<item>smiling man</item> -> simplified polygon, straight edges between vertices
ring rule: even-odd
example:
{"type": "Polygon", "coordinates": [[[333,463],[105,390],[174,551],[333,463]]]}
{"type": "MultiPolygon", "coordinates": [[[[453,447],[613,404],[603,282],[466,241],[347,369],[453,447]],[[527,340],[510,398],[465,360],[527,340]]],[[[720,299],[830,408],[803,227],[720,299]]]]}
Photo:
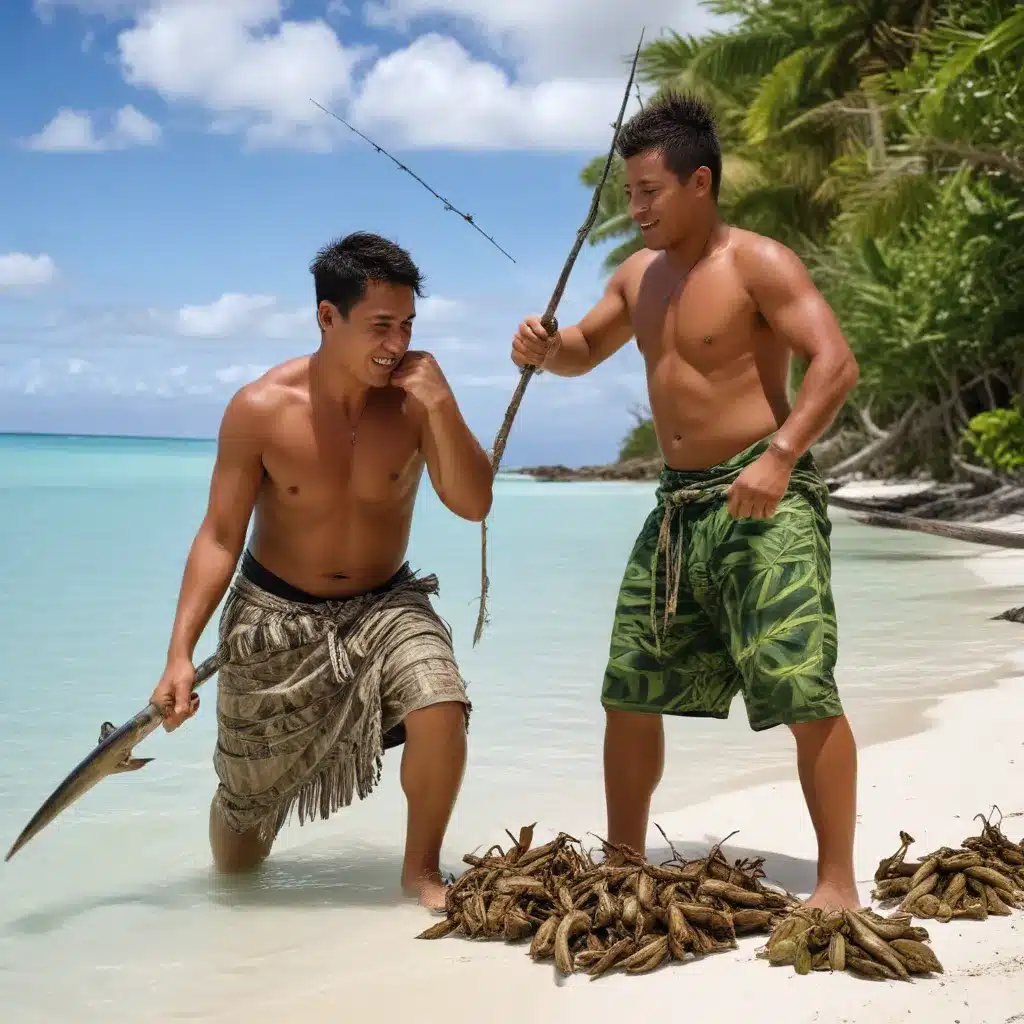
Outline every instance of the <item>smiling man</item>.
{"type": "Polygon", "coordinates": [[[578,323],[549,337],[536,316],[523,321],[513,340],[512,360],[566,377],[587,373],[635,337],[644,358],[654,425],[665,462],[654,509],[639,532],[619,592],[602,695],[606,711],[605,774],[609,841],[644,851],[651,798],[663,771],[663,715],[726,718],[735,695],[742,692],[753,730],[787,725],[795,737],[800,778],[818,839],[818,883],[810,903],[859,907],[853,871],[857,751],[833,678],[838,639],[831,587],[827,489],[808,450],[837,414],[858,376],[857,365],[829,307],[794,253],[768,238],[723,224],[717,211],[722,160],[711,111],[694,98],[670,94],[637,114],[622,130],[617,148],[625,163],[630,213],[641,229],[645,246],[613,273],[602,300],[578,323]],[[792,409],[786,392],[792,351],[808,359],[807,371],[792,409]]]}
{"type": "Polygon", "coordinates": [[[164,727],[172,731],[197,712],[193,652],[200,635],[230,585],[219,628],[229,659],[218,675],[218,739],[214,763],[219,782],[210,811],[210,838],[215,864],[224,871],[244,871],[260,865],[293,808],[304,822],[367,796],[379,778],[382,750],[405,743],[400,778],[409,804],[402,887],[432,909],[444,906],[438,856],[463,774],[470,703],[453,652],[450,633],[429,602],[437,579],[414,577],[405,560],[415,499],[424,466],[440,499],[456,515],[479,522],[490,510],[493,478],[489,459],[466,425],[444,376],[430,353],[409,351],[421,274],[404,249],[374,234],[355,233],[320,251],[312,265],[321,342],[317,352],[278,365],[234,395],[223,417],[206,513],[187,558],[165,670],[150,700],[164,710],[164,727]],[[238,566],[252,513],[256,512],[251,540],[238,566]]]}

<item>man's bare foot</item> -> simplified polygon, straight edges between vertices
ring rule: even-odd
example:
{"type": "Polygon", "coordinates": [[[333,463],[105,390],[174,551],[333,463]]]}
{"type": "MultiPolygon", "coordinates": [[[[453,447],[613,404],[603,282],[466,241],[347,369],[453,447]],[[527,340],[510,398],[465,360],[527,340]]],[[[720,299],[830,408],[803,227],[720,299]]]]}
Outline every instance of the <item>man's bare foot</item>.
{"type": "Polygon", "coordinates": [[[818,885],[812,895],[804,904],[808,907],[857,910],[861,909],[860,899],[855,885],[848,885],[842,886],[831,883],[823,882],[818,885]]]}
{"type": "Polygon", "coordinates": [[[443,882],[439,872],[432,872],[410,880],[403,880],[403,893],[409,897],[416,897],[421,905],[432,911],[443,911],[445,907],[445,899],[447,887],[443,882]]]}

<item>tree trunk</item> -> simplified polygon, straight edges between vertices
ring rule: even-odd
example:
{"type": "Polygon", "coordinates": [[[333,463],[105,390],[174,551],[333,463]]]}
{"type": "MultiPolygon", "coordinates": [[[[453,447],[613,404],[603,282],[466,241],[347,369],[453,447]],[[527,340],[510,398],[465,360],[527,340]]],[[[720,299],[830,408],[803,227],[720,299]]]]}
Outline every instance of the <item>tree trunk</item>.
{"type": "MultiPolygon", "coordinates": [[[[919,404],[915,401],[899,420],[894,427],[878,436],[858,452],[842,461],[831,468],[830,475],[839,477],[856,472],[893,448],[906,434],[914,417],[918,413],[919,404]]],[[[862,411],[861,415],[862,419],[866,414],[862,411]]]]}
{"type": "Polygon", "coordinates": [[[1024,533],[1020,533],[967,523],[940,521],[897,513],[880,511],[872,507],[870,503],[832,494],[829,499],[830,504],[856,512],[853,519],[864,524],[925,533],[956,540],[985,545],[1024,550],[1024,533]]]}

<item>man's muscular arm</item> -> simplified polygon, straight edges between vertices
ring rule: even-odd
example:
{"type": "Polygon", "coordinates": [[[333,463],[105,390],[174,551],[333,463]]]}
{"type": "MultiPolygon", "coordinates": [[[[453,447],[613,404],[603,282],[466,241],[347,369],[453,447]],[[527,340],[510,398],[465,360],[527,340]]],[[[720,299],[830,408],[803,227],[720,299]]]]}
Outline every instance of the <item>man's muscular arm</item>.
{"type": "Polygon", "coordinates": [[[216,460],[211,478],[207,511],[195,537],[186,561],[168,650],[167,667],[151,701],[166,708],[165,727],[172,730],[189,716],[189,698],[194,679],[192,657],[198,640],[227,589],[241,553],[262,477],[262,403],[251,384],[233,396],[224,414],[219,432],[216,460]]]}
{"type": "Polygon", "coordinates": [[[790,452],[790,459],[794,461],[811,447],[834,420],[859,377],[856,360],[830,307],[816,287],[802,262],[790,249],[768,239],[759,238],[737,251],[737,263],[748,291],[765,319],[779,337],[808,360],[808,367],[790,415],[776,435],[781,446],[790,452]]]}
{"type": "Polygon", "coordinates": [[[455,514],[470,521],[482,521],[488,514],[492,501],[493,475],[490,459],[465,422],[453,395],[450,399],[428,412],[423,421],[423,447],[431,483],[444,504],[455,514]]]}
{"type": "Polygon", "coordinates": [[[471,521],[482,521],[491,509],[493,476],[490,459],[465,422],[453,393],[436,360],[429,352],[408,351],[391,375],[391,383],[405,391],[409,399],[407,407],[421,429],[421,443],[432,485],[444,504],[456,515],[471,521]]]}
{"type": "Polygon", "coordinates": [[[512,359],[520,368],[531,364],[558,376],[569,377],[582,375],[592,370],[625,345],[634,334],[625,291],[625,282],[638,271],[637,253],[621,265],[611,277],[601,299],[577,324],[561,329],[550,339],[537,317],[530,317],[521,324],[513,340],[512,359]]]}

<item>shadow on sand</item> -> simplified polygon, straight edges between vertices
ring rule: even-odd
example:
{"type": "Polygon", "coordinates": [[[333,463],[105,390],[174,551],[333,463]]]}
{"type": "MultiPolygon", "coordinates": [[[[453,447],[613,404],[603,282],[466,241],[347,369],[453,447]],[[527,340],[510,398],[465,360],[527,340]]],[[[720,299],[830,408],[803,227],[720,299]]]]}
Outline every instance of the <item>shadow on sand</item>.
{"type": "MultiPolygon", "coordinates": [[[[366,848],[351,853],[311,850],[273,853],[261,869],[244,876],[221,876],[212,869],[197,871],[165,883],[155,883],[129,891],[92,896],[77,902],[64,902],[11,919],[3,930],[9,934],[33,935],[58,931],[74,919],[109,907],[139,907],[183,911],[207,905],[226,909],[299,907],[311,909],[382,908],[406,903],[399,886],[401,855],[398,851],[366,848]]],[[[814,861],[769,851],[751,849],[729,843],[722,850],[730,864],[739,859],[763,858],[767,881],[796,894],[810,893],[815,885],[816,867],[814,861]]],[[[673,841],[677,854],[691,860],[705,855],[718,840],[710,836],[702,842],[673,841]]],[[[658,843],[647,852],[655,864],[673,857],[668,847],[658,843]]],[[[442,870],[458,876],[466,865],[446,862],[442,870]]]]}
{"type": "MultiPolygon", "coordinates": [[[[353,853],[313,854],[290,851],[273,856],[256,872],[235,876],[218,875],[212,868],[196,871],[165,883],[154,883],[128,891],[92,896],[81,900],[64,902],[11,919],[3,930],[10,934],[41,934],[59,930],[74,919],[110,907],[148,907],[158,909],[184,911],[205,905],[232,909],[292,907],[332,909],[347,907],[367,908],[397,906],[407,902],[400,889],[401,853],[369,848],[353,853]]],[[[451,872],[451,864],[442,867],[451,872]]]]}

